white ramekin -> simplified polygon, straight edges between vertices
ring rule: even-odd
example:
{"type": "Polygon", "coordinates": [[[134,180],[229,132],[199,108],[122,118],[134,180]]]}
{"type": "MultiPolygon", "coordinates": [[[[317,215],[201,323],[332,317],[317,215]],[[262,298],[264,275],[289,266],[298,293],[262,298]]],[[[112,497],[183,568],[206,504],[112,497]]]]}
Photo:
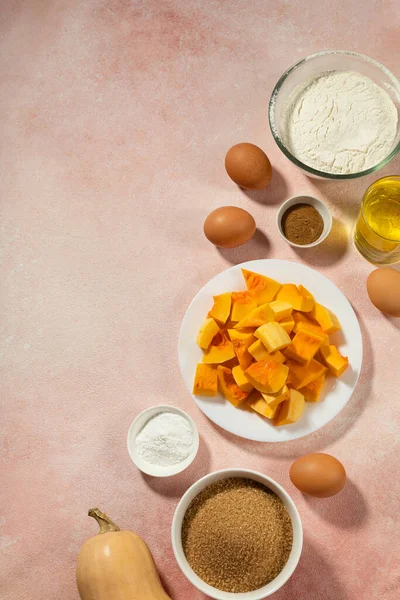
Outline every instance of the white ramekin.
{"type": "Polygon", "coordinates": [[[127,445],[129,454],[133,462],[142,472],[155,477],[166,477],[178,474],[187,468],[193,461],[197,453],[199,446],[199,435],[194,420],[184,411],[178,408],[168,405],[159,405],[150,408],[139,414],[132,423],[129,429],[127,437],[127,445]],[[162,466],[154,465],[144,460],[137,452],[135,443],[136,437],[150,419],[156,415],[163,412],[171,412],[179,415],[185,418],[191,427],[193,432],[193,449],[190,455],[183,461],[171,466],[162,466]]]}
{"type": "Polygon", "coordinates": [[[306,195],[300,195],[289,198],[281,205],[277,214],[277,225],[279,233],[284,240],[293,247],[302,249],[316,246],[326,239],[332,228],[332,216],[326,204],[317,198],[306,195]],[[318,211],[322,218],[324,223],[324,228],[319,238],[315,241],[309,244],[297,244],[291,241],[284,235],[282,227],[282,220],[283,216],[288,209],[295,204],[307,204],[313,206],[318,211]]]}
{"type": "Polygon", "coordinates": [[[302,549],[303,537],[302,525],[298,511],[293,501],[286,491],[276,482],[269,477],[259,472],[251,470],[230,468],[211,473],[200,479],[191,486],[182,497],[177,506],[174,514],[171,531],[172,545],[175,557],[182,572],[197,589],[215,600],[261,600],[273,594],[283,586],[293,573],[299,561],[302,549]],[[231,477],[236,477],[252,479],[259,482],[277,494],[286,507],[291,518],[293,530],[293,546],[288,561],[283,569],[275,579],[265,586],[256,590],[245,593],[230,593],[219,590],[205,583],[192,569],[186,559],[182,546],[181,534],[183,519],[190,502],[206,487],[218,480],[225,479],[231,477]]]}

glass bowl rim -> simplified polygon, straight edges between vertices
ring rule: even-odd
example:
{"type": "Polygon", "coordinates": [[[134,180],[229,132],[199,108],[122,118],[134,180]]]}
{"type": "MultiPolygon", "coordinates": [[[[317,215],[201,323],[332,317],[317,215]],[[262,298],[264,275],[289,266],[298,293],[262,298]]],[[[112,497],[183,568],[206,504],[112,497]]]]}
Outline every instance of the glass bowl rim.
{"type": "MultiPolygon", "coordinates": [[[[301,59],[288,68],[281,76],[273,89],[269,102],[268,115],[271,132],[276,143],[285,156],[299,168],[309,173],[321,178],[335,180],[346,180],[353,179],[374,173],[379,170],[387,164],[397,155],[400,150],[400,140],[387,156],[374,166],[359,172],[346,174],[329,173],[315,169],[302,162],[293,155],[282,142],[277,131],[275,119],[275,101],[283,84],[293,71],[306,62],[322,56],[333,55],[342,55],[357,58],[372,64],[383,72],[391,81],[398,95],[400,103],[400,82],[394,74],[382,64],[368,56],[360,53],[344,50],[327,50],[320,52],[311,54],[301,59]]],[[[400,118],[400,109],[397,108],[398,115],[400,118]]]]}

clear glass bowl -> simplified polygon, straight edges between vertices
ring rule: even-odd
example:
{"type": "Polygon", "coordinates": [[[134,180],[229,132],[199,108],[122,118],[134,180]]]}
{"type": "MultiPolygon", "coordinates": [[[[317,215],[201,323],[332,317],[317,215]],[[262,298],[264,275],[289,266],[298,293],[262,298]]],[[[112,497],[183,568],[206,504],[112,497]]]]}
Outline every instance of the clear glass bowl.
{"type": "Polygon", "coordinates": [[[400,150],[400,83],[394,75],[382,65],[374,60],[364,55],[347,51],[324,51],[304,58],[292,66],[281,76],[272,93],[269,105],[269,121],[273,137],[278,146],[290,161],[308,175],[312,177],[336,180],[347,180],[361,177],[376,172],[388,163],[400,150]],[[280,136],[280,122],[282,111],[295,87],[307,79],[320,73],[333,70],[348,71],[354,71],[370,78],[387,92],[396,106],[398,115],[397,133],[390,153],[377,164],[363,171],[347,174],[329,173],[317,170],[301,162],[287,149],[280,136]]]}

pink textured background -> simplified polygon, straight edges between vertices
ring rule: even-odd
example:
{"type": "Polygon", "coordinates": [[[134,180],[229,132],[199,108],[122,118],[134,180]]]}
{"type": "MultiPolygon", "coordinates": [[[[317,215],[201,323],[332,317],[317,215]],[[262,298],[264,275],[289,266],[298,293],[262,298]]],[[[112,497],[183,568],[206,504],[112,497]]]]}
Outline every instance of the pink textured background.
{"type": "MultiPolygon", "coordinates": [[[[308,179],[292,167],[274,145],[267,124],[267,102],[273,86],[284,69],[305,54],[329,48],[351,49],[373,56],[399,75],[399,6],[397,0],[230,1],[204,0],[2,0],[0,10],[0,181],[2,265],[1,278],[1,375],[0,596],[8,600],[77,600],[73,569],[81,543],[97,530],[86,511],[97,504],[123,527],[137,530],[150,544],[167,589],[174,600],[204,598],[180,575],[171,550],[169,532],[172,515],[180,495],[201,475],[221,467],[242,466],[262,470],[283,484],[298,504],[305,530],[304,552],[296,574],[274,598],[278,600],[393,600],[400,595],[398,507],[399,404],[399,320],[388,320],[372,307],[366,295],[365,280],[372,267],[354,251],[349,235],[363,190],[375,177],[351,183],[320,183],[308,179]],[[365,361],[361,380],[349,405],[330,425],[301,441],[279,445],[257,444],[238,439],[214,427],[194,406],[180,378],[176,350],[178,329],[187,304],[207,280],[233,263],[266,256],[305,262],[331,278],[349,298],[359,315],[364,337],[365,361]],[[188,411],[197,421],[202,443],[197,460],[186,473],[164,482],[140,475],[126,452],[126,431],[137,412],[157,403],[172,403],[188,411]],[[334,233],[317,251],[295,252],[280,240],[273,222],[279,203],[294,193],[312,193],[326,200],[335,215],[334,233]],[[322,501],[306,499],[290,483],[287,472],[294,457],[312,450],[329,451],[345,463],[350,481],[338,497],[322,501]],[[273,183],[265,193],[243,194],[225,175],[223,161],[226,150],[237,141],[254,141],[268,152],[275,170],[273,183]],[[242,206],[255,215],[260,231],[248,245],[236,251],[217,251],[202,236],[202,222],[210,210],[226,203],[242,206]]],[[[400,160],[395,160],[381,175],[400,171],[400,160]]]]}

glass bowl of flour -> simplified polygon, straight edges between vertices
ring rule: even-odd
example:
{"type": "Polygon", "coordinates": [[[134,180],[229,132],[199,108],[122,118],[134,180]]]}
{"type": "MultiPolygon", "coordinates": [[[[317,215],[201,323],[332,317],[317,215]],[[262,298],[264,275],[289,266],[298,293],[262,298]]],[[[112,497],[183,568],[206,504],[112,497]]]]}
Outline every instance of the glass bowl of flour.
{"type": "Polygon", "coordinates": [[[269,122],[274,139],[281,150],[296,166],[312,177],[331,179],[350,179],[376,172],[388,163],[400,150],[400,83],[388,69],[369,57],[348,51],[325,51],[304,58],[288,69],[281,77],[274,88],[269,105],[269,122]]]}

